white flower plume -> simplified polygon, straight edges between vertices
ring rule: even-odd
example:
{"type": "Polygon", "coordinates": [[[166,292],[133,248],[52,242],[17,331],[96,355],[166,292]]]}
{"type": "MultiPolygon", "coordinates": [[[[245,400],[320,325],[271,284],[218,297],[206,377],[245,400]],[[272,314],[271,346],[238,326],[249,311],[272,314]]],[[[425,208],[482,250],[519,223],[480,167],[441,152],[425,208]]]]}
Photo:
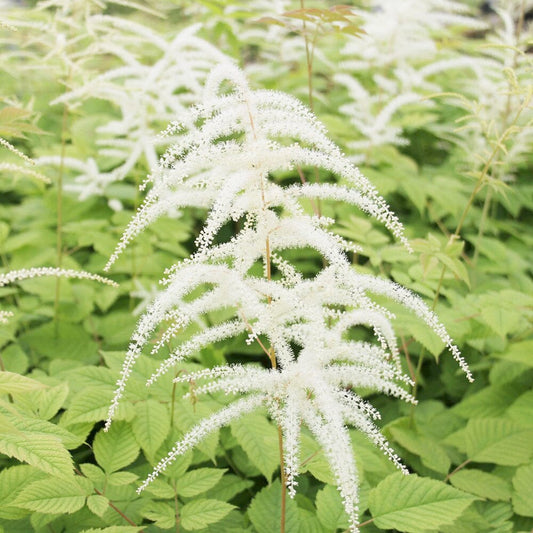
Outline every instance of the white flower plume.
{"type": "Polygon", "coordinates": [[[153,480],[178,455],[196,445],[202,438],[242,415],[263,405],[282,430],[286,485],[293,496],[300,463],[298,455],[300,427],[305,424],[323,448],[349,516],[352,532],[357,530],[358,475],[346,426],[351,425],[363,432],[403,470],[398,458],[372,421],[380,415],[356,393],[361,386],[411,402],[417,401],[406,391],[411,381],[401,370],[392,314],[372,297],[385,296],[409,309],[445,342],[455,358],[471,380],[469,369],[438,318],[421,299],[397,284],[354,271],[345,253],[353,247],[327,228],[332,220],[306,213],[304,203],[307,199],[351,202],[380,221],[407,245],[400,223],[367,179],[348,161],[326,135],[323,127],[307,109],[288,95],[267,91],[252,91],[238,68],[225,66],[214,70],[207,81],[203,105],[195,108],[178,124],[167,129],[176,139],[150,177],[151,188],[143,205],[130,223],[109,262],[109,268],[128,243],[148,225],[174,207],[194,206],[209,209],[206,222],[197,239],[198,250],[192,257],[170,268],[162,282],[164,287],[140,319],[131,340],[105,426],[108,430],[136,361],[154,337],[152,356],[165,345],[173,348],[148,380],[148,385],[207,345],[247,333],[249,343],[258,342],[273,367],[269,369],[248,365],[225,366],[198,372],[190,378],[200,383],[197,393],[222,392],[244,396],[196,425],[157,466],[139,490],[153,480]],[[271,173],[279,169],[306,169],[315,165],[340,178],[341,184],[304,182],[284,187],[271,180],[271,173]],[[301,247],[313,248],[324,260],[323,269],[308,279],[284,257],[284,250],[301,247]],[[242,220],[241,228],[228,242],[215,242],[221,226],[230,221],[242,220]],[[205,314],[224,309],[226,318],[198,329],[205,314]],[[351,329],[362,329],[370,340],[358,341],[351,339],[351,329]],[[263,276],[254,275],[256,265],[263,264],[263,276]]]}

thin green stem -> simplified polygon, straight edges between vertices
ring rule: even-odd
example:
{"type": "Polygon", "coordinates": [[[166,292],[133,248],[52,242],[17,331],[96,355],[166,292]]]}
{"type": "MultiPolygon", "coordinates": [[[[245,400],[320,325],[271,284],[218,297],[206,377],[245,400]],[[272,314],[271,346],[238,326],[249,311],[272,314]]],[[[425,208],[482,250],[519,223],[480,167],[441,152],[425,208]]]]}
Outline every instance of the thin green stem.
{"type": "MultiPolygon", "coordinates": [[[[370,524],[374,522],[375,518],[371,518],[367,520],[356,525],[358,526],[355,527],[360,528],[370,524]]],[[[342,532],[344,533],[349,533],[351,529],[347,529],[342,532]]]]}
{"type": "MultiPolygon", "coordinates": [[[[58,172],[57,183],[56,209],[57,213],[56,232],[56,266],[61,269],[63,256],[63,241],[62,237],[63,215],[63,189],[64,161],[66,153],[66,137],[68,113],[68,107],[66,103],[63,108],[61,134],[61,140],[60,163],[58,172]]],[[[59,311],[60,289],[61,280],[59,276],[56,279],[54,305],[54,312],[55,334],[57,338],[59,332],[59,311]]]]}
{"type": "Polygon", "coordinates": [[[479,243],[483,237],[485,225],[487,220],[493,193],[492,189],[489,189],[485,197],[483,208],[478,231],[478,243],[475,248],[473,259],[473,264],[476,266],[479,255],[479,243]]]}
{"type": "Polygon", "coordinates": [[[471,459],[467,459],[453,470],[453,471],[448,474],[447,475],[444,480],[445,483],[448,482],[451,477],[452,476],[456,473],[462,469],[468,464],[471,462],[471,459]]]}
{"type": "Polygon", "coordinates": [[[531,99],[531,93],[528,97],[524,99],[524,102],[517,111],[513,119],[507,128],[503,132],[494,144],[494,147],[489,157],[485,163],[481,171],[475,186],[467,203],[454,233],[450,238],[451,239],[458,238],[467,215],[472,205],[477,194],[483,186],[494,160],[501,148],[504,142],[511,133],[519,118],[524,109],[528,106],[531,99]]]}
{"type": "MultiPolygon", "coordinates": [[[[137,528],[139,527],[135,522],[125,515],[126,514],[122,511],[114,504],[108,499],[108,503],[109,507],[113,509],[118,514],[129,524],[137,528]]],[[[77,467],[73,467],[76,474],[82,477],[86,477],[77,467]]],[[[104,496],[104,493],[94,487],[94,491],[97,495],[104,496]]],[[[140,529],[139,533],[144,533],[144,529],[140,529]]]]}

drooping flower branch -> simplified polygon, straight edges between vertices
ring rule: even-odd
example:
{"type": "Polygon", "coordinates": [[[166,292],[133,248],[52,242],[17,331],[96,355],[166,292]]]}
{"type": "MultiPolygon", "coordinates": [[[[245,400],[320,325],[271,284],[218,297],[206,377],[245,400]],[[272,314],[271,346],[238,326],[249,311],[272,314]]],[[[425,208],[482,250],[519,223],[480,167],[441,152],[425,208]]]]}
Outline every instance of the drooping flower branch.
{"type": "Polygon", "coordinates": [[[299,467],[299,437],[302,425],[306,425],[324,450],[341,493],[352,531],[357,531],[358,476],[346,425],[352,425],[364,433],[403,470],[398,458],[372,421],[380,415],[356,393],[359,386],[415,402],[405,387],[412,382],[401,370],[390,311],[375,302],[372,295],[386,296],[417,314],[447,345],[470,380],[469,369],[441,323],[421,299],[394,283],[354,271],[346,253],[355,248],[328,228],[332,220],[307,213],[303,203],[308,199],[350,202],[381,222],[408,247],[401,224],[375,189],[327,137],[324,128],[312,114],[296,100],[279,92],[251,90],[239,69],[225,65],[215,69],[207,80],[203,105],[196,107],[168,132],[177,137],[149,178],[150,188],[145,201],[125,231],[108,264],[108,269],[134,236],[171,209],[192,206],[209,209],[206,222],[197,239],[197,252],[189,259],[170,268],[162,284],[166,286],[139,321],[131,341],[105,427],[109,427],[136,361],[162,322],[167,325],[151,351],[155,353],[207,313],[219,309],[233,310],[233,317],[205,327],[177,345],[150,378],[148,384],[208,344],[247,333],[249,343],[258,341],[273,368],[267,369],[251,365],[226,365],[192,375],[200,384],[198,394],[218,391],[245,396],[197,424],[156,467],[139,490],[159,475],[174,458],[238,416],[264,405],[281,430],[284,469],[282,475],[290,494],[294,495],[299,467]],[[340,183],[300,184],[283,187],[271,180],[271,173],[280,169],[299,169],[316,166],[337,177],[340,183]],[[285,249],[311,247],[323,258],[325,267],[309,280],[283,256],[285,249]],[[223,224],[241,219],[241,227],[228,242],[215,242],[223,224]],[[356,341],[349,336],[351,327],[370,329],[378,342],[356,341]],[[254,275],[254,265],[262,263],[264,276],[254,275]]]}

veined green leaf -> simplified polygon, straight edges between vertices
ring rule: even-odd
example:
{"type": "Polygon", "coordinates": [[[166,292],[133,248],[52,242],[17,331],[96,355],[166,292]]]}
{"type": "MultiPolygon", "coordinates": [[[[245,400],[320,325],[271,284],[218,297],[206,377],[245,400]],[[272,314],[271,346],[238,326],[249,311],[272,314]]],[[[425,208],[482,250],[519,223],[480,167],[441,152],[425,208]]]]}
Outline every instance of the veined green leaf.
{"type": "Polygon", "coordinates": [[[518,514],[524,516],[533,517],[533,464],[529,464],[518,468],[512,482],[513,486],[512,502],[514,511],[518,514]]]}
{"type": "Polygon", "coordinates": [[[59,385],[33,393],[32,396],[35,396],[36,412],[41,419],[48,420],[55,416],[64,403],[69,393],[69,388],[67,383],[61,383],[59,385]]]}
{"type": "Polygon", "coordinates": [[[56,337],[55,327],[53,323],[48,323],[31,330],[21,335],[20,340],[28,345],[37,353],[52,359],[56,358],[71,359],[87,362],[96,362],[98,359],[98,345],[80,324],[70,324],[66,322],[59,322],[59,335],[56,337]]]}
{"type": "Polygon", "coordinates": [[[243,479],[237,476],[230,474],[228,474],[223,476],[219,482],[205,493],[205,498],[214,498],[223,501],[228,501],[238,494],[252,487],[254,483],[252,480],[243,479]]]}
{"type": "Polygon", "coordinates": [[[39,389],[43,389],[47,386],[33,379],[12,372],[4,371],[0,371],[0,394],[10,394],[25,393],[39,389]]]}
{"type": "MultiPolygon", "coordinates": [[[[248,515],[253,525],[258,533],[279,533],[281,516],[280,506],[281,488],[280,482],[277,478],[272,484],[266,487],[256,494],[248,509],[248,515]]],[[[293,499],[287,497],[286,506],[286,516],[285,529],[286,533],[299,533],[299,522],[298,507],[293,499]]]]}
{"type": "Polygon", "coordinates": [[[387,427],[387,432],[389,432],[394,440],[410,452],[419,455],[424,465],[433,470],[444,474],[448,472],[451,464],[450,460],[446,452],[437,440],[430,438],[416,428],[411,427],[409,419],[399,419],[387,427]]]}
{"type": "MultiPolygon", "coordinates": [[[[68,425],[86,422],[93,422],[105,420],[107,416],[110,403],[113,396],[113,387],[100,387],[87,388],[75,396],[68,409],[64,417],[64,423],[68,425]]],[[[123,400],[119,406],[114,418],[116,420],[129,420],[133,417],[134,413],[131,403],[123,400]]]]}
{"type": "Polygon", "coordinates": [[[533,426],[533,391],[528,391],[519,397],[507,410],[506,414],[514,421],[523,425],[533,426]]]}
{"type": "Polygon", "coordinates": [[[414,474],[406,476],[400,473],[390,475],[370,492],[369,503],[369,508],[376,525],[383,529],[396,529],[400,531],[416,533],[428,530],[434,530],[457,519],[461,514],[476,498],[447,485],[442,482],[426,478],[421,478],[414,474]]]}
{"type": "Polygon", "coordinates": [[[0,519],[17,520],[25,516],[28,512],[27,510],[14,506],[13,503],[22,490],[28,485],[33,482],[43,478],[45,474],[39,470],[29,465],[19,465],[4,469],[0,473],[0,519]]]}
{"type": "Polygon", "coordinates": [[[494,385],[488,386],[476,393],[467,397],[452,408],[452,412],[464,418],[473,418],[496,417],[503,415],[505,411],[525,389],[525,386],[513,381],[500,385],[494,385]]]}
{"type": "Polygon", "coordinates": [[[20,493],[14,503],[15,505],[38,512],[53,514],[73,513],[83,507],[86,497],[92,492],[92,486],[87,486],[80,482],[85,481],[84,478],[74,478],[69,482],[62,480],[45,479],[33,482],[20,493]]]}
{"type": "Polygon", "coordinates": [[[201,468],[187,472],[176,482],[176,489],[179,496],[186,497],[192,497],[205,492],[218,483],[226,471],[226,469],[208,468],[201,468]]]}
{"type": "Polygon", "coordinates": [[[184,505],[181,510],[181,523],[185,529],[196,530],[204,528],[223,519],[235,506],[229,504],[218,500],[210,499],[198,499],[190,502],[184,505]]]}
{"type": "Polygon", "coordinates": [[[100,467],[91,463],[84,463],[80,465],[80,469],[85,476],[90,480],[99,488],[103,486],[106,480],[106,475],[100,467]]]}
{"type": "Polygon", "coordinates": [[[165,499],[174,498],[175,494],[174,488],[168,483],[157,477],[153,482],[148,485],[146,489],[146,492],[151,494],[158,498],[165,499]]]}
{"type": "Polygon", "coordinates": [[[466,492],[488,499],[498,501],[508,501],[511,496],[511,491],[509,483],[496,475],[479,470],[471,469],[463,469],[452,475],[450,478],[452,485],[466,492]]]}
{"type": "Polygon", "coordinates": [[[119,470],[132,463],[137,457],[140,451],[130,426],[126,422],[114,422],[107,433],[102,430],[96,435],[93,445],[94,454],[97,462],[108,474],[119,470]]]}
{"type": "Polygon", "coordinates": [[[16,458],[54,476],[70,479],[73,475],[72,462],[70,454],[61,442],[59,437],[39,432],[23,431],[19,431],[16,433],[3,433],[0,439],[0,453],[16,458]]]}
{"type": "Polygon", "coordinates": [[[133,473],[129,472],[114,472],[108,476],[108,484],[115,486],[119,486],[126,485],[132,483],[137,480],[139,476],[133,473]]]}
{"type": "Polygon", "coordinates": [[[95,514],[101,518],[105,512],[108,508],[109,504],[109,500],[104,496],[96,494],[88,495],[87,501],[87,505],[90,510],[95,514]]]}
{"type": "Polygon", "coordinates": [[[327,533],[327,531],[321,523],[314,512],[305,508],[298,507],[297,512],[298,510],[299,532],[302,533],[327,533]]]}
{"type": "Polygon", "coordinates": [[[487,462],[502,465],[519,465],[527,462],[533,454],[533,428],[528,428],[506,419],[493,418],[470,419],[465,429],[466,449],[467,457],[474,462],[487,462]]]}
{"type": "Polygon", "coordinates": [[[309,434],[302,432],[300,445],[302,461],[301,472],[303,473],[308,471],[317,479],[327,484],[335,484],[335,479],[331,471],[331,468],[328,461],[325,456],[323,451],[319,444],[309,434]]]}
{"type": "Polygon", "coordinates": [[[170,416],[166,406],[154,400],[149,399],[136,404],[135,408],[136,416],[132,422],[132,429],[136,439],[139,444],[148,457],[153,457],[155,453],[164,441],[170,429],[170,416]]]}
{"type": "Polygon", "coordinates": [[[339,528],[346,529],[349,525],[348,516],[345,511],[339,491],[334,487],[330,485],[326,485],[322,490],[318,491],[316,498],[316,502],[317,516],[323,526],[325,527],[327,531],[335,531],[339,528]]]}
{"type": "MultiPolygon", "coordinates": [[[[195,425],[203,418],[209,416],[214,412],[220,408],[220,404],[212,401],[206,400],[199,402],[193,407],[190,401],[186,399],[182,399],[176,402],[176,407],[174,413],[174,421],[177,427],[184,433],[190,429],[195,425]]],[[[217,430],[205,438],[195,447],[214,461],[219,438],[219,433],[217,430]]]]}
{"type": "Polygon", "coordinates": [[[231,427],[232,433],[245,451],[251,461],[261,472],[266,478],[270,481],[274,472],[279,465],[279,448],[277,432],[273,425],[265,417],[258,414],[250,414],[232,422],[231,427]]]}
{"type": "Polygon", "coordinates": [[[164,529],[172,528],[176,523],[177,518],[176,517],[174,505],[168,502],[157,502],[151,501],[143,511],[143,515],[150,520],[154,521],[157,528],[164,529]]]}

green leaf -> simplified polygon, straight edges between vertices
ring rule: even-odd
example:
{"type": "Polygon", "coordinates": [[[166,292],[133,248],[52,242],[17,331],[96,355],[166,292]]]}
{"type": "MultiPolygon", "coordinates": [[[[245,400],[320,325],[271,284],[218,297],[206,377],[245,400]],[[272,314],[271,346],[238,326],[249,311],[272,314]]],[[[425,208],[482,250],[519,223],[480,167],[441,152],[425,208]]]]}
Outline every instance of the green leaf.
{"type": "Polygon", "coordinates": [[[512,502],[514,511],[518,514],[524,516],[533,517],[533,464],[529,464],[518,468],[512,482],[513,486],[512,502]]]}
{"type": "Polygon", "coordinates": [[[415,316],[407,310],[399,306],[395,306],[393,311],[397,318],[397,323],[400,330],[405,330],[407,334],[412,336],[436,358],[438,357],[445,347],[444,343],[425,323],[421,322],[419,318],[415,316]]]}
{"type": "Polygon", "coordinates": [[[109,506],[109,501],[104,495],[93,494],[87,497],[87,505],[90,510],[95,514],[101,518],[109,506]]]}
{"type": "Polygon", "coordinates": [[[533,368],[533,341],[524,341],[512,344],[511,344],[505,352],[501,353],[493,353],[492,356],[519,363],[525,364],[533,368]]]}
{"type": "Polygon", "coordinates": [[[103,486],[106,481],[106,475],[101,468],[91,463],[84,463],[80,465],[80,469],[84,475],[96,485],[103,486]]]}
{"type": "MultiPolygon", "coordinates": [[[[182,399],[176,402],[176,407],[174,413],[174,420],[178,429],[185,433],[198,423],[203,418],[212,415],[214,411],[220,409],[220,404],[212,401],[206,400],[197,403],[194,407],[188,399],[182,399]]],[[[214,461],[215,460],[219,437],[219,432],[215,431],[197,444],[196,448],[214,461]]],[[[171,448],[176,440],[173,440],[171,448]]]]}
{"type": "Polygon", "coordinates": [[[15,433],[3,433],[0,437],[0,453],[16,458],[21,461],[25,462],[47,473],[57,477],[70,479],[73,475],[72,460],[69,453],[62,443],[60,437],[35,431],[18,431],[15,433]]]}
{"type": "Polygon", "coordinates": [[[387,427],[387,432],[389,432],[394,440],[410,452],[420,456],[423,464],[434,471],[446,474],[449,470],[451,463],[449,457],[444,449],[436,440],[429,437],[424,434],[416,427],[412,427],[409,419],[399,419],[387,427]]]}
{"type": "Polygon", "coordinates": [[[29,331],[20,336],[21,343],[25,344],[37,354],[53,359],[57,358],[70,359],[87,362],[97,362],[99,357],[98,354],[98,345],[80,324],[71,324],[64,322],[59,322],[59,333],[56,337],[55,324],[50,322],[29,331]]]}
{"type": "Polygon", "coordinates": [[[196,530],[204,528],[223,519],[235,506],[229,504],[218,500],[210,499],[198,499],[190,502],[184,505],[181,510],[181,523],[185,529],[196,530]]]}
{"type": "Polygon", "coordinates": [[[37,409],[36,411],[39,417],[45,420],[48,420],[55,416],[59,410],[64,404],[69,392],[69,388],[67,383],[62,383],[56,386],[34,393],[37,398],[36,405],[37,403],[37,409]]]}
{"type": "Polygon", "coordinates": [[[346,529],[349,525],[348,516],[345,511],[339,491],[334,487],[330,485],[326,485],[322,490],[318,491],[316,498],[316,502],[317,516],[323,526],[325,527],[327,531],[335,531],[339,528],[346,529]]]}
{"type": "Polygon", "coordinates": [[[523,425],[533,425],[533,390],[530,390],[522,395],[509,407],[506,413],[511,419],[523,425]]]}
{"type": "Polygon", "coordinates": [[[76,478],[69,482],[62,480],[47,479],[36,481],[32,483],[22,491],[15,501],[14,504],[24,508],[39,512],[53,514],[73,513],[80,509],[84,506],[87,493],[87,488],[80,484],[80,478],[76,478]]]}
{"type": "Polygon", "coordinates": [[[132,429],[136,439],[139,444],[148,457],[152,458],[167,436],[170,429],[170,416],[166,406],[154,400],[149,399],[136,404],[135,408],[136,416],[132,422],[132,429]]]}
{"type": "Polygon", "coordinates": [[[504,290],[497,292],[490,292],[481,296],[477,302],[483,321],[496,333],[503,338],[508,334],[516,331],[519,327],[524,315],[520,307],[524,309],[532,305],[532,299],[526,295],[515,291],[504,290]]]}
{"type": "Polygon", "coordinates": [[[228,501],[238,494],[252,487],[254,484],[252,480],[242,479],[237,476],[230,474],[223,477],[216,485],[206,492],[205,497],[218,499],[224,501],[228,501]]]}
{"type": "Polygon", "coordinates": [[[463,469],[452,475],[450,478],[452,485],[462,490],[484,498],[497,501],[508,501],[511,496],[511,491],[509,483],[497,476],[480,470],[470,469],[463,469]]]}
{"type": "Polygon", "coordinates": [[[465,429],[466,449],[467,458],[475,462],[486,462],[510,466],[519,465],[527,462],[533,454],[533,428],[527,428],[506,419],[492,418],[470,419],[465,429]]]}
{"type": "Polygon", "coordinates": [[[241,447],[244,449],[250,460],[270,482],[273,474],[279,465],[279,448],[277,431],[271,423],[264,416],[257,414],[249,414],[235,421],[231,425],[232,433],[241,447]]]}
{"type": "MultiPolygon", "coordinates": [[[[85,389],[75,396],[65,416],[64,423],[68,425],[86,422],[94,422],[104,420],[107,418],[109,408],[114,392],[113,388],[100,386],[93,386],[85,389]]],[[[113,420],[130,420],[133,416],[134,412],[131,403],[123,400],[119,405],[118,409],[113,420]]]]}
{"type": "Polygon", "coordinates": [[[478,392],[465,398],[458,404],[452,408],[452,412],[464,418],[474,418],[497,417],[503,415],[505,411],[525,389],[525,386],[513,381],[502,385],[494,385],[483,388],[478,392]]]}
{"type": "MultiPolygon", "coordinates": [[[[33,434],[36,439],[42,434],[52,436],[60,440],[66,448],[71,449],[78,446],[78,440],[75,435],[63,428],[53,423],[28,416],[5,404],[0,403],[0,412],[8,419],[11,424],[15,426],[17,434],[21,435],[22,433],[33,434]]],[[[0,433],[3,433],[2,428],[0,428],[0,433]]]]}
{"type": "Polygon", "coordinates": [[[154,521],[157,528],[162,529],[168,529],[173,527],[176,523],[175,507],[172,504],[164,502],[150,502],[143,512],[143,515],[150,520],[154,521]]]}
{"type": "Polygon", "coordinates": [[[456,520],[475,498],[447,485],[442,482],[426,478],[421,478],[414,474],[406,476],[400,473],[390,475],[369,493],[369,508],[375,523],[381,529],[396,529],[400,531],[416,533],[426,530],[434,530],[444,525],[449,524],[456,520]]]}
{"type": "Polygon", "coordinates": [[[308,510],[304,508],[298,508],[299,533],[326,533],[326,531],[317,517],[313,511],[308,510]]]}
{"type": "Polygon", "coordinates": [[[12,372],[0,371],[0,394],[10,394],[25,393],[39,389],[46,388],[46,385],[32,379],[12,372]]]}
{"type": "Polygon", "coordinates": [[[186,497],[192,497],[207,491],[208,490],[218,483],[226,471],[226,469],[206,468],[200,468],[189,472],[188,472],[179,479],[176,484],[176,489],[179,496],[186,497]]]}
{"type": "Polygon", "coordinates": [[[302,461],[302,465],[301,469],[302,473],[309,471],[315,478],[324,483],[329,484],[335,484],[335,479],[331,471],[331,468],[328,461],[325,456],[323,451],[319,444],[308,434],[302,431],[300,445],[302,461]]]}
{"type": "MultiPolygon", "coordinates": [[[[280,529],[281,513],[280,507],[281,495],[281,486],[280,482],[277,478],[272,484],[262,489],[253,499],[248,509],[248,516],[253,525],[258,533],[279,533],[280,529]]],[[[286,506],[286,516],[285,529],[286,533],[299,533],[299,520],[298,507],[293,499],[287,497],[286,506]]]]}
{"type": "Polygon", "coordinates": [[[14,500],[27,485],[42,478],[44,475],[40,470],[28,465],[19,465],[4,469],[0,473],[0,519],[17,520],[23,517],[27,514],[27,510],[19,508],[13,505],[14,500]]]}
{"type": "Polygon", "coordinates": [[[115,472],[108,476],[108,482],[110,485],[117,486],[127,485],[132,483],[139,479],[137,475],[130,472],[115,472]]]}
{"type": "Polygon", "coordinates": [[[96,435],[93,445],[94,454],[97,462],[108,474],[121,469],[135,461],[140,451],[130,426],[124,422],[114,422],[108,432],[101,431],[96,435]]]}
{"type": "Polygon", "coordinates": [[[174,488],[168,483],[157,477],[153,482],[148,485],[145,492],[152,494],[158,498],[165,499],[174,498],[175,494],[174,488]]]}

